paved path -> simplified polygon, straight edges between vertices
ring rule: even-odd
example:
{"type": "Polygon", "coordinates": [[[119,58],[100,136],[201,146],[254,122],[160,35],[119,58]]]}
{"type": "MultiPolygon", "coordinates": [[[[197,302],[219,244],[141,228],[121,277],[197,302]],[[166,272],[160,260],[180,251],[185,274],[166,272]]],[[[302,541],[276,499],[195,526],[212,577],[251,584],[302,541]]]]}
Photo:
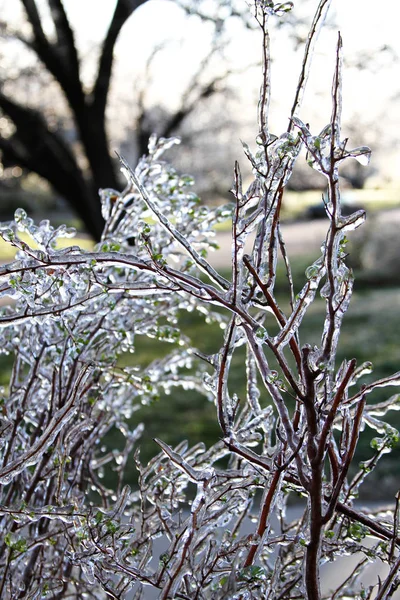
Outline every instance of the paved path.
{"type": "MultiPolygon", "coordinates": [[[[304,222],[282,225],[282,232],[286,247],[289,256],[312,254],[318,252],[322,242],[325,238],[328,226],[328,220],[315,220],[317,221],[304,222]]],[[[219,246],[219,250],[209,253],[208,260],[215,268],[225,268],[229,267],[231,260],[231,232],[218,232],[216,239],[219,246]]],[[[254,239],[254,234],[248,239],[248,250],[250,251],[251,245],[254,239]]]]}
{"type": "MultiPolygon", "coordinates": [[[[317,258],[321,244],[325,239],[326,234],[329,224],[327,219],[291,223],[289,224],[283,224],[281,228],[289,257],[308,255],[313,255],[317,258]]],[[[229,267],[231,260],[231,232],[219,232],[216,239],[221,249],[209,254],[209,261],[216,268],[225,268],[229,267]]],[[[370,218],[367,214],[367,223],[374,220],[379,228],[384,227],[386,223],[397,222],[400,226],[400,209],[393,209],[371,214],[370,218]]],[[[349,234],[352,236],[362,235],[363,227],[349,234]]],[[[249,248],[254,237],[249,240],[249,248]]]]}

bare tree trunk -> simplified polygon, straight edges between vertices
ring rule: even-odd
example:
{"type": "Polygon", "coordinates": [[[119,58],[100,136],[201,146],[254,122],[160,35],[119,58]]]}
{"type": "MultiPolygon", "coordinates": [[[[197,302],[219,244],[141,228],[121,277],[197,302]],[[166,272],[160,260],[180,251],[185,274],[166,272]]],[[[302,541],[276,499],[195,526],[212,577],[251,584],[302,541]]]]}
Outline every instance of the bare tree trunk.
{"type": "Polygon", "coordinates": [[[118,188],[117,170],[110,154],[105,122],[105,113],[114,57],[114,46],[123,25],[134,10],[147,0],[118,0],[101,50],[97,75],[93,89],[87,93],[83,88],[80,76],[80,64],[74,37],[62,0],[48,0],[48,5],[56,34],[54,38],[48,38],[42,26],[41,17],[35,0],[21,0],[32,29],[32,38],[19,35],[19,40],[35,52],[39,60],[58,82],[72,113],[89,166],[85,173],[79,165],[74,152],[60,134],[49,129],[44,117],[39,111],[20,105],[0,91],[0,107],[13,123],[16,132],[9,138],[0,138],[0,148],[5,162],[16,164],[45,178],[60,195],[67,201],[84,223],[88,231],[95,239],[99,239],[104,226],[98,194],[99,188],[106,187],[118,188]]]}

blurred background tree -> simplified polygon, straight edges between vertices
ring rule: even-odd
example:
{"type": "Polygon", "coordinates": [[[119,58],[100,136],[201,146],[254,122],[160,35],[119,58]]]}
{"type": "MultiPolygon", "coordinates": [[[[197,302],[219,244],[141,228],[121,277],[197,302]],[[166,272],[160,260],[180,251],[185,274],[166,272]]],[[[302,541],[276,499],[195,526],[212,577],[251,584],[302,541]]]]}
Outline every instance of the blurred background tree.
{"type": "MultiPolygon", "coordinates": [[[[93,235],[98,238],[102,229],[102,220],[97,195],[98,187],[118,187],[118,183],[115,166],[109,152],[105,121],[105,114],[112,70],[114,46],[122,26],[128,18],[145,0],[118,0],[102,45],[94,84],[89,91],[85,89],[81,76],[81,66],[75,42],[75,35],[61,0],[48,0],[48,7],[53,31],[50,35],[44,28],[43,17],[35,0],[21,0],[29,27],[26,33],[24,28],[12,31],[3,22],[3,31],[13,42],[18,41],[35,54],[40,63],[58,84],[71,113],[82,150],[87,161],[86,172],[82,169],[68,139],[63,133],[60,121],[48,122],[44,111],[19,103],[7,90],[7,81],[3,80],[0,92],[0,107],[11,122],[11,131],[0,139],[0,145],[4,166],[17,165],[29,171],[33,171],[48,181],[75,209],[93,235]]],[[[38,78],[37,68],[34,76],[38,78]]],[[[22,74],[18,74],[19,81],[22,74]]]]}
{"type": "MultiPolygon", "coordinates": [[[[4,55],[7,51],[3,43],[23,45],[34,61],[26,67],[14,68],[14,73],[4,66],[1,73],[0,106],[2,112],[0,146],[3,167],[18,167],[28,172],[33,172],[49,182],[57,193],[69,203],[83,221],[87,229],[96,239],[103,228],[97,189],[105,187],[120,188],[117,162],[110,151],[106,112],[113,69],[115,44],[124,24],[147,0],[120,0],[108,3],[111,8],[115,5],[108,28],[98,50],[98,59],[91,85],[87,86],[83,74],[84,66],[76,45],[76,36],[66,9],[67,2],[60,0],[21,0],[24,21],[12,24],[4,19],[1,24],[4,55]],[[53,103],[48,103],[48,86],[54,91],[53,103]],[[25,87],[30,96],[22,100],[21,90],[25,87]]],[[[199,62],[182,93],[180,105],[173,111],[168,112],[159,107],[149,113],[146,104],[146,87],[150,81],[136,83],[136,97],[137,115],[133,127],[138,157],[146,152],[149,135],[155,130],[160,136],[169,136],[177,132],[188,115],[204,101],[208,100],[217,93],[225,91],[224,82],[230,71],[224,67],[222,72],[208,74],[208,67],[223,49],[224,19],[210,17],[207,24],[212,25],[211,44],[199,62]]],[[[149,57],[137,56],[135,60],[145,62],[148,79],[153,61],[163,45],[155,48],[149,57]]],[[[221,6],[228,7],[228,3],[221,1],[221,6]]]]}
{"type": "MultiPolygon", "coordinates": [[[[146,150],[149,136],[154,131],[160,136],[180,135],[186,150],[180,156],[177,166],[197,176],[198,190],[209,201],[229,198],[232,165],[241,153],[240,139],[251,141],[258,94],[258,40],[245,0],[106,0],[100,4],[89,0],[77,4],[68,0],[0,0],[1,15],[0,26],[0,154],[4,176],[0,218],[10,218],[7,198],[26,208],[32,201],[25,190],[8,193],[4,186],[17,187],[23,177],[37,175],[36,182],[51,191],[41,196],[49,203],[55,196],[77,215],[92,236],[98,238],[103,227],[97,189],[105,187],[121,188],[119,169],[114,150],[118,150],[133,165],[146,150]]],[[[305,0],[277,29],[278,57],[286,62],[284,70],[278,59],[273,82],[281,88],[282,105],[290,95],[287,91],[296,50],[304,41],[312,0],[305,0]],[[282,26],[285,34],[278,38],[282,26]]],[[[361,108],[346,116],[352,145],[357,145],[360,139],[378,149],[382,145],[382,131],[395,131],[385,126],[385,114],[380,121],[365,114],[361,108]]],[[[397,59],[390,44],[351,56],[352,71],[383,71],[397,59]]],[[[304,164],[293,176],[291,188],[297,191],[320,188],[324,181],[304,164]]],[[[342,173],[353,187],[361,188],[378,167],[358,172],[355,162],[342,173]]],[[[316,89],[314,106],[316,118],[326,111],[316,89]]],[[[276,106],[276,120],[279,124],[280,107],[276,106]]],[[[277,132],[287,126],[287,122],[277,125],[277,132]]],[[[42,198],[35,189],[36,203],[42,198]]],[[[332,12],[331,25],[336,20],[332,12]]]]}

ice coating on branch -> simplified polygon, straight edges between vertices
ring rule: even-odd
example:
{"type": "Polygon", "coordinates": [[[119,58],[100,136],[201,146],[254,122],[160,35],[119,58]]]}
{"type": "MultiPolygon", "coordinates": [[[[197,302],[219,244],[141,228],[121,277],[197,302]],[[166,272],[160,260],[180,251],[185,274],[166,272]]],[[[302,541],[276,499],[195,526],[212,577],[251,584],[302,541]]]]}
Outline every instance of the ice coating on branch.
{"type": "Polygon", "coordinates": [[[135,167],[120,159],[128,183],[122,192],[107,188],[100,191],[105,230],[94,251],[60,247],[59,238],[74,236],[74,231],[61,226],[55,230],[47,220],[37,224],[20,208],[11,222],[0,226],[0,235],[18,251],[15,262],[0,267],[0,295],[16,302],[0,309],[0,350],[14,361],[9,384],[0,390],[0,594],[42,598],[52,595],[147,598],[149,585],[160,598],[215,599],[238,598],[319,598],[319,566],[332,558],[363,553],[368,556],[336,592],[336,597],[360,598],[359,578],[371,555],[389,563],[397,558],[393,528],[399,515],[361,515],[352,504],[360,486],[382,455],[390,452],[400,438],[396,429],[385,422],[387,412],[400,409],[399,394],[376,404],[364,404],[374,389],[400,385],[399,373],[374,382],[359,379],[372,371],[368,362],[357,367],[354,359],[336,360],[339,336],[352,294],[353,274],[347,265],[346,236],[364,221],[364,211],[342,216],[338,166],[346,158],[368,162],[369,148],[348,149],[340,137],[342,43],[339,35],[332,91],[332,112],[329,122],[317,136],[301,118],[300,109],[317,35],[329,5],[327,0],[320,1],[307,41],[287,131],[274,136],[267,127],[271,92],[269,34],[266,26],[292,8],[292,4],[258,0],[252,5],[263,35],[263,70],[255,150],[242,144],[255,179],[244,187],[238,162],[234,169],[231,204],[209,209],[197,198],[192,177],[178,172],[166,161],[164,153],[179,140],[150,138],[149,152],[135,167]],[[329,187],[323,196],[328,220],[320,256],[315,257],[299,281],[294,282],[280,224],[285,201],[285,188],[304,144],[310,165],[325,175],[329,187]],[[188,412],[176,416],[176,434],[197,398],[193,390],[211,400],[220,427],[213,443],[170,442],[162,431],[152,456],[140,455],[138,444],[144,429],[141,414],[171,401],[180,387],[188,412]],[[209,264],[207,255],[216,245],[213,224],[232,217],[231,273],[221,273],[209,264]],[[193,313],[222,329],[219,348],[212,339],[193,340],[180,328],[183,313],[193,313]],[[367,428],[375,429],[370,455],[351,479],[358,436],[367,428]],[[308,340],[302,325],[315,306],[324,323],[314,340],[308,340]],[[143,338],[154,346],[166,344],[169,350],[146,362],[141,351],[143,338]],[[286,270],[287,298],[282,302],[276,275],[281,266],[286,270]],[[287,515],[287,501],[302,502],[299,519],[287,515]],[[129,486],[134,469],[138,480],[129,486]],[[318,291],[323,299],[316,305],[318,291]]]}
{"type": "MultiPolygon", "coordinates": [[[[82,570],[85,582],[98,582],[99,570],[110,556],[129,556],[136,543],[132,527],[122,523],[133,502],[128,489],[120,487],[117,504],[102,482],[104,474],[114,464],[116,473],[122,474],[143,427],[135,427],[132,432],[126,424],[141,404],[151,404],[162,393],[171,393],[178,385],[189,393],[193,390],[203,391],[200,367],[193,368],[193,354],[188,351],[188,339],[176,328],[178,311],[196,306],[188,293],[193,286],[194,263],[183,262],[179,241],[157,225],[147,223],[148,209],[136,193],[104,190],[103,195],[103,214],[108,222],[97,252],[89,253],[77,247],[59,248],[58,238],[74,236],[74,231],[63,226],[54,230],[46,220],[37,225],[21,209],[16,212],[14,221],[1,226],[1,236],[18,248],[18,260],[1,270],[1,293],[17,300],[16,307],[2,308],[1,325],[2,351],[17,353],[14,382],[7,392],[6,411],[0,430],[2,459],[1,482],[6,493],[13,481],[29,482],[44,467],[46,475],[26,508],[11,506],[0,512],[5,527],[14,522],[21,528],[29,524],[48,521],[55,537],[55,556],[50,544],[45,555],[51,561],[63,549],[60,524],[64,523],[75,527],[75,550],[71,556],[74,564],[82,570]],[[176,346],[169,355],[141,368],[119,367],[116,361],[122,352],[134,352],[136,335],[144,335],[176,346]],[[175,257],[185,277],[181,289],[156,273],[163,253],[175,257]],[[93,513],[79,487],[88,467],[84,456],[91,457],[88,489],[106,499],[108,509],[93,513]],[[96,444],[112,427],[117,427],[126,438],[126,446],[116,454],[96,444]],[[46,480],[53,481],[55,497],[73,500],[68,509],[44,503],[46,480]],[[88,377],[75,389],[80,368],[88,377]],[[136,229],[141,232],[132,245],[131,233],[136,229]]],[[[209,209],[199,206],[199,200],[192,190],[193,178],[179,175],[166,163],[159,161],[163,151],[174,142],[159,142],[153,137],[152,155],[138,166],[138,177],[146,177],[147,188],[165,214],[173,216],[175,224],[203,256],[214,243],[210,224],[226,218],[230,211],[223,208],[209,209]]],[[[149,540],[160,535],[159,526],[149,519],[149,540]]],[[[212,477],[213,469],[205,465],[198,470],[205,479],[212,477]]],[[[213,312],[203,306],[202,311],[210,322],[214,320],[213,312]]],[[[185,489],[187,483],[173,486],[173,491],[185,489]]],[[[214,457],[224,456],[226,452],[219,448],[214,457]]],[[[225,317],[215,314],[215,320],[222,323],[225,317]]],[[[209,292],[203,288],[200,295],[209,298],[209,292]]],[[[24,573],[14,576],[15,586],[24,573]]],[[[44,587],[49,579],[42,570],[44,587]]],[[[177,501],[171,498],[174,508],[177,501]]]]}
{"type": "Polygon", "coordinates": [[[366,214],[364,210],[359,210],[347,217],[340,217],[338,220],[338,225],[342,231],[353,231],[365,222],[366,218],[366,214]]]}

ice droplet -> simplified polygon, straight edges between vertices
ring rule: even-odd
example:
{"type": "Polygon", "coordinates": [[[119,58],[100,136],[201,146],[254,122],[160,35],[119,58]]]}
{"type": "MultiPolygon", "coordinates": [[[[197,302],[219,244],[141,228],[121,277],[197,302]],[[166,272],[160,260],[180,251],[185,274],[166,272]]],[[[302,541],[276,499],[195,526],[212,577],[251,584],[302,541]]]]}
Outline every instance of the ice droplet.
{"type": "Polygon", "coordinates": [[[94,567],[93,563],[91,561],[86,562],[86,563],[82,562],[81,561],[80,566],[87,580],[91,585],[95,584],[94,567]]]}
{"type": "Polygon", "coordinates": [[[17,208],[14,214],[14,219],[16,223],[19,223],[24,220],[27,219],[27,214],[25,210],[21,208],[17,208]]]}
{"type": "Polygon", "coordinates": [[[260,343],[264,343],[268,338],[268,333],[266,329],[261,325],[260,325],[256,332],[256,337],[259,341],[260,343]]]}
{"type": "Polygon", "coordinates": [[[101,207],[102,215],[105,221],[109,219],[116,201],[118,200],[120,196],[118,192],[112,189],[108,188],[106,189],[101,189],[99,192],[101,203],[101,207]]]}
{"type": "Polygon", "coordinates": [[[350,151],[348,155],[356,159],[361,165],[366,166],[369,164],[371,156],[371,152],[370,148],[366,146],[362,146],[350,151]]]}
{"type": "Polygon", "coordinates": [[[366,214],[365,210],[359,210],[346,217],[342,217],[338,220],[338,224],[342,231],[350,231],[354,230],[364,223],[366,219],[366,214]]]}
{"type": "Polygon", "coordinates": [[[317,265],[311,265],[305,270],[305,274],[307,279],[312,279],[315,277],[317,277],[320,269],[317,265]]]}
{"type": "Polygon", "coordinates": [[[329,297],[330,291],[330,285],[328,281],[323,285],[323,286],[320,291],[320,296],[325,299],[329,297]]]}

